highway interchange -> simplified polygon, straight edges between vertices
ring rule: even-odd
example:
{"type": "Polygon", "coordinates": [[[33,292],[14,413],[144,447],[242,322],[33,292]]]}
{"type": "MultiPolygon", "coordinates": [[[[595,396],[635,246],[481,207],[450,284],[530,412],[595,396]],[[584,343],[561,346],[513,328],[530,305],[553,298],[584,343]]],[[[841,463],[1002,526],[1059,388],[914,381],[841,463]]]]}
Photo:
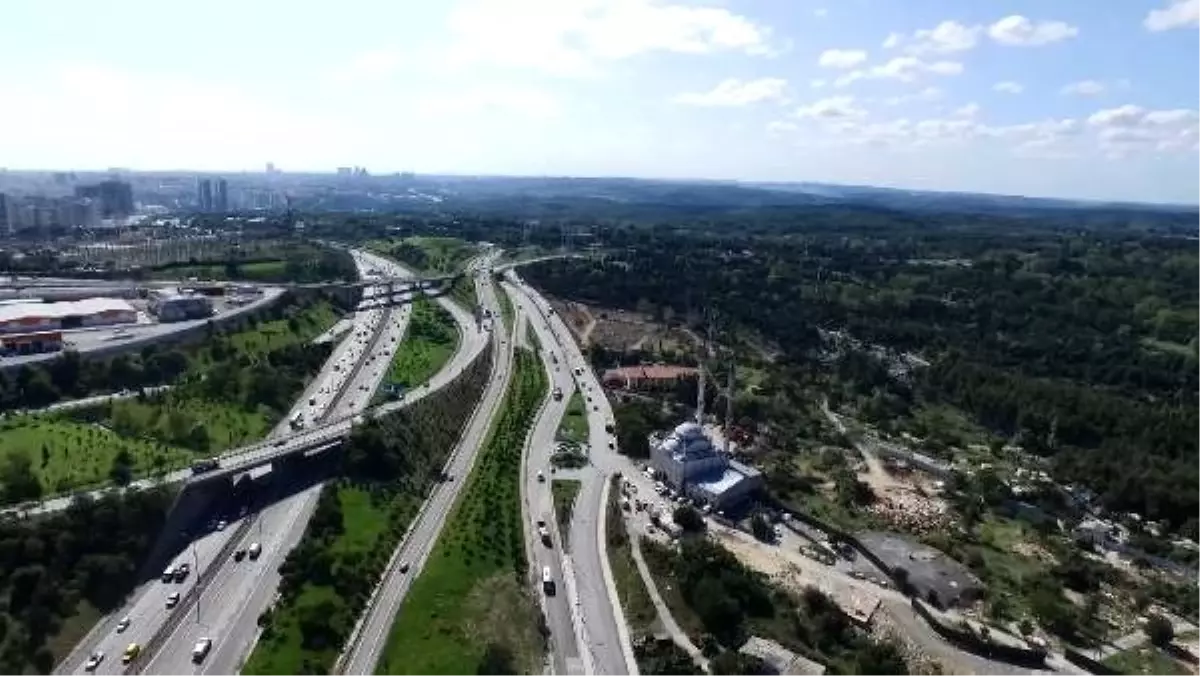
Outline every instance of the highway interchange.
{"type": "MultiPolygon", "coordinates": [[[[533,592],[542,599],[553,637],[552,654],[554,673],[636,673],[607,565],[601,517],[607,476],[620,463],[603,461],[606,455],[616,455],[605,427],[613,415],[601,395],[588,408],[592,465],[574,474],[583,484],[570,530],[571,553],[564,552],[554,516],[549,481],[538,481],[537,471],[550,478],[549,461],[555,434],[574,387],[594,395],[601,390],[564,324],[548,312],[548,304],[511,274],[504,287],[514,302],[518,320],[503,337],[491,333],[449,300],[438,299],[454,316],[462,338],[456,354],[428,384],[375,414],[406,405],[452,381],[488,343],[494,351],[494,368],[483,397],[446,465],[453,480],[439,484],[401,542],[339,663],[342,673],[373,673],[409,587],[432,550],[499,408],[511,374],[514,339],[529,323],[546,349],[540,351],[552,384],[529,438],[523,479],[533,592]],[[551,597],[541,594],[540,570],[549,566],[561,592],[551,597]],[[553,546],[544,546],[534,523],[540,519],[552,532],[553,546]],[[554,386],[565,393],[560,402],[548,397],[554,386]]],[[[101,650],[105,656],[95,673],[236,673],[258,640],[257,618],[273,601],[279,582],[278,567],[301,537],[319,496],[320,484],[313,484],[200,534],[171,564],[189,563],[193,571],[182,583],[150,581],[134,592],[124,608],[101,621],[59,666],[55,673],[83,673],[88,657],[101,650]],[[204,637],[213,641],[211,650],[198,665],[192,659],[192,647],[204,637]],[[142,655],[127,668],[120,655],[131,642],[143,647],[142,655]],[[232,552],[249,548],[253,542],[261,546],[261,557],[233,559],[232,552]],[[167,609],[167,594],[181,593],[179,605],[167,609]],[[118,632],[119,619],[128,618],[128,627],[118,632]]],[[[405,331],[409,307],[357,311],[351,327],[322,370],[267,442],[222,456],[222,470],[243,471],[240,461],[279,452],[277,438],[289,445],[318,434],[334,439],[347,432],[351,419],[366,409],[405,331]],[[293,428],[297,413],[311,429],[298,432],[293,428]]],[[[481,306],[500,316],[496,287],[489,282],[489,259],[478,259],[471,265],[481,306]]],[[[353,255],[363,275],[403,276],[404,270],[384,259],[355,251],[353,255]]],[[[363,292],[366,305],[372,291],[363,292]]]]}
{"type": "MultiPolygon", "coordinates": [[[[152,653],[149,649],[136,662],[137,671],[152,673],[235,673],[249,653],[257,633],[256,619],[272,600],[279,581],[278,566],[299,540],[319,494],[319,484],[284,498],[243,519],[234,519],[224,528],[200,535],[174,562],[192,565],[192,572],[183,583],[149,582],[133,593],[125,607],[102,621],[59,667],[56,673],[84,673],[84,663],[97,649],[106,655],[95,673],[126,673],[119,657],[129,643],[152,647],[156,637],[162,638],[162,649],[152,653]],[[191,662],[191,647],[204,636],[215,639],[210,655],[199,667],[191,662]],[[229,554],[232,549],[248,547],[251,542],[259,542],[263,552],[257,560],[234,561],[229,554]],[[175,609],[166,609],[167,594],[178,591],[184,598],[175,609]],[[198,580],[207,578],[197,603],[188,603],[198,580]],[[118,633],[116,626],[121,617],[130,619],[128,628],[118,633]],[[187,617],[171,629],[167,620],[187,617]],[[165,625],[169,633],[158,637],[165,625]]],[[[405,305],[397,309],[374,309],[355,313],[354,329],[342,342],[290,413],[271,434],[278,437],[291,431],[290,419],[298,412],[308,421],[359,414],[369,403],[403,335],[411,310],[405,305]]],[[[471,321],[460,345],[460,351],[422,392],[388,408],[404,405],[452,380],[480,347],[471,321]]],[[[407,273],[388,260],[357,251],[354,258],[364,276],[373,268],[400,276],[407,273]]],[[[459,323],[469,317],[456,307],[452,312],[459,323]]]]}
{"type": "MultiPolygon", "coordinates": [[[[452,451],[444,471],[453,479],[437,485],[406,533],[367,606],[365,613],[354,630],[347,649],[339,661],[343,673],[373,673],[386,645],[390,630],[413,580],[419,575],[436,541],[483,443],[511,377],[512,341],[488,332],[483,333],[493,337],[494,360],[492,376],[486,386],[476,411],[469,420],[457,446],[452,451]]],[[[499,316],[499,304],[492,284],[479,279],[476,288],[481,305],[495,316],[499,316]]]]}

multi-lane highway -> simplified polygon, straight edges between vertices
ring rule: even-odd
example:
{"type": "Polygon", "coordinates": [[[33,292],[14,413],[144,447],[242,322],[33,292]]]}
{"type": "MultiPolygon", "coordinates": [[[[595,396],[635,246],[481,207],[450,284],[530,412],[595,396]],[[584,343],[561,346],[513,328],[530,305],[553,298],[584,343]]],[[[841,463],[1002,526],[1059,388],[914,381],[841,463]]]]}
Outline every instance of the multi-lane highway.
{"type": "MultiPolygon", "coordinates": [[[[544,349],[557,351],[560,369],[567,370],[584,397],[589,425],[588,447],[589,465],[572,473],[572,477],[581,481],[581,488],[574,507],[569,536],[570,546],[566,584],[577,614],[579,642],[584,649],[583,662],[597,674],[636,673],[636,666],[608,564],[603,525],[607,479],[616,472],[628,472],[627,461],[616,453],[614,438],[606,429],[613,421],[611,407],[590,367],[566,326],[537,291],[521,282],[514,272],[509,272],[518,300],[528,311],[544,349]]],[[[564,389],[564,399],[570,390],[564,389]]]]}
{"type": "MultiPolygon", "coordinates": [[[[258,541],[263,552],[257,561],[237,560],[231,557],[215,561],[216,570],[200,601],[193,622],[182,622],[166,637],[160,650],[141,661],[141,671],[154,674],[211,673],[236,673],[256,638],[258,617],[271,601],[279,583],[278,567],[300,539],[321,491],[318,485],[271,503],[256,515],[243,538],[242,548],[258,541]],[[190,649],[205,637],[213,640],[212,652],[198,666],[193,663],[190,649]]],[[[393,309],[358,311],[353,332],[342,342],[348,349],[334,362],[332,374],[318,382],[296,406],[307,421],[342,417],[361,413],[369,403],[405,331],[411,310],[408,305],[393,309]]],[[[393,264],[364,252],[352,252],[361,275],[369,280],[377,275],[370,270],[389,271],[393,264]]],[[[365,302],[375,289],[369,287],[363,292],[365,302]]],[[[286,419],[280,426],[291,426],[286,419]]]]}
{"type": "MultiPolygon", "coordinates": [[[[339,661],[340,673],[372,674],[384,651],[390,630],[413,579],[418,576],[441,531],[486,436],[493,417],[497,412],[511,375],[512,341],[496,336],[492,342],[494,363],[492,375],[475,412],[469,420],[457,446],[452,451],[445,470],[452,479],[436,486],[400,544],[352,635],[346,650],[339,661]]],[[[495,315],[499,315],[499,305],[493,285],[485,279],[477,279],[476,290],[481,304],[495,315]]]]}
{"type": "MultiPolygon", "coordinates": [[[[554,674],[588,674],[590,665],[583,660],[590,655],[580,653],[577,631],[581,628],[574,615],[572,581],[564,579],[564,542],[557,525],[551,489],[552,474],[550,463],[557,432],[575,387],[570,371],[552,356],[561,354],[561,350],[544,328],[537,332],[542,346],[541,357],[547,373],[549,386],[545,400],[528,438],[523,463],[522,492],[527,550],[535,587],[533,592],[539,598],[550,632],[551,655],[554,674]],[[541,588],[541,571],[547,567],[562,591],[552,596],[544,594],[541,588]],[[542,537],[541,528],[545,528],[549,538],[542,537]],[[554,399],[555,389],[561,393],[561,398],[554,399]]],[[[536,327],[541,320],[528,298],[505,283],[504,287],[514,302],[518,336],[522,336],[527,325],[536,327]]]]}
{"type": "MultiPolygon", "coordinates": [[[[299,540],[319,494],[319,485],[280,499],[244,519],[235,519],[220,531],[202,536],[173,563],[189,562],[194,570],[183,584],[151,582],[135,592],[124,609],[101,623],[59,667],[60,673],[82,672],[87,657],[98,650],[106,654],[99,673],[121,673],[120,654],[130,642],[153,648],[157,636],[162,648],[135,661],[136,670],[154,673],[231,673],[236,671],[255,640],[257,615],[270,603],[278,584],[278,565],[299,540]],[[214,639],[213,650],[200,667],[191,663],[191,647],[204,636],[214,639]],[[251,545],[258,542],[262,552],[259,559],[234,561],[228,552],[251,545]],[[205,581],[197,603],[189,603],[188,589],[201,577],[205,581]],[[184,598],[178,607],[168,610],[166,596],[178,590],[184,598]],[[117,633],[117,621],[129,616],[130,627],[117,633]]],[[[402,335],[410,310],[406,307],[396,310],[367,310],[355,314],[353,332],[345,339],[274,434],[290,432],[297,414],[307,425],[324,418],[357,414],[368,404],[402,335]]],[[[404,271],[385,260],[355,251],[355,260],[364,272],[373,268],[399,275],[404,271]]],[[[444,369],[430,386],[431,390],[452,379],[444,369]]],[[[473,350],[479,341],[464,340],[460,352],[473,350]]],[[[461,371],[462,355],[457,353],[449,368],[461,371]]],[[[473,321],[461,330],[468,336],[473,321]]],[[[455,319],[462,319],[465,313],[458,311],[455,319]]]]}

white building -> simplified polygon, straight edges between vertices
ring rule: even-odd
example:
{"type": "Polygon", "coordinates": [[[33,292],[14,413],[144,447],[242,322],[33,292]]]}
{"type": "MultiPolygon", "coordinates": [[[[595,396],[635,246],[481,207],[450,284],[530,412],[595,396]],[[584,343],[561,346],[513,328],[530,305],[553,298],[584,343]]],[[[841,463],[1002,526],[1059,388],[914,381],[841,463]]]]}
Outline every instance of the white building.
{"type": "Polygon", "coordinates": [[[699,424],[692,422],[683,422],[661,440],[652,436],[650,440],[652,465],[663,481],[699,502],[712,505],[714,509],[722,509],[736,503],[762,486],[763,480],[760,471],[733,460],[714,446],[699,424]]]}
{"type": "Polygon", "coordinates": [[[126,301],[119,299],[98,297],[72,301],[50,302],[17,302],[0,304],[0,333],[23,333],[133,323],[137,321],[137,310],[126,301]]]}

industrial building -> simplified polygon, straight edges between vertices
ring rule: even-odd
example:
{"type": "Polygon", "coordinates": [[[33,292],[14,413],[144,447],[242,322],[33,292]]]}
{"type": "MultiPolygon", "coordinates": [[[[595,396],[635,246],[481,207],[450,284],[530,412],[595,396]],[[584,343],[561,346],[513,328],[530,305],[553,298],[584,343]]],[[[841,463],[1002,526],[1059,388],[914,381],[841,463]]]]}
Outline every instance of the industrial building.
{"type": "Polygon", "coordinates": [[[149,308],[150,312],[156,316],[160,322],[170,322],[209,317],[213,314],[213,306],[210,298],[200,294],[183,294],[177,290],[164,289],[153,291],[150,297],[149,308]]]}
{"type": "Polygon", "coordinates": [[[137,310],[126,301],[120,299],[96,297],[79,300],[58,302],[20,301],[0,303],[0,333],[7,334],[54,331],[68,329],[133,323],[137,321],[137,310]]]}

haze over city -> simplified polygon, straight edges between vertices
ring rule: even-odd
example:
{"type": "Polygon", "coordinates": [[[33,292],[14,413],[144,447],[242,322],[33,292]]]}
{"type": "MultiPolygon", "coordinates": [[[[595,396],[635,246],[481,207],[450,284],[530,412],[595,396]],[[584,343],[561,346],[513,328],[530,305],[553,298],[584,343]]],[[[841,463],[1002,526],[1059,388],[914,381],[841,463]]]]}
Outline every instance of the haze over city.
{"type": "Polygon", "coordinates": [[[1198,0],[1172,0],[961,3],[927,0],[896,3],[827,0],[695,2],[544,0],[395,3],[352,0],[318,11],[298,11],[293,2],[214,2],[196,6],[149,2],[30,2],[8,7],[0,63],[6,85],[0,116],[0,165],[12,169],[168,169],[259,172],[268,160],[287,171],[331,171],[338,166],[366,166],[373,172],[671,177],[824,182],[1110,200],[1197,203],[1198,0]]]}

